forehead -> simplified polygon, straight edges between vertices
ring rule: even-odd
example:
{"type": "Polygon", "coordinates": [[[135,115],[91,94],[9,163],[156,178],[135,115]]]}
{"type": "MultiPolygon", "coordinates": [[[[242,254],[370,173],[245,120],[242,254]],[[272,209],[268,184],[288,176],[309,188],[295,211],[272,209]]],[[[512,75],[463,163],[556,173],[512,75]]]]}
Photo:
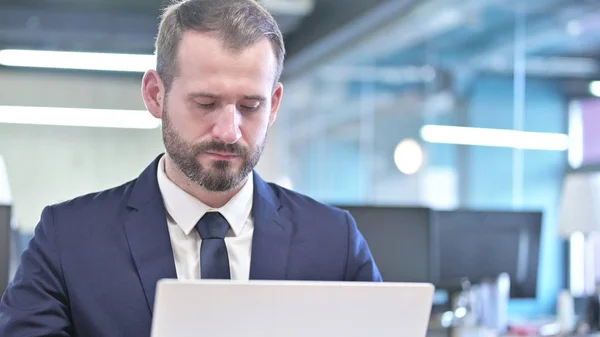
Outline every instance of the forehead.
{"type": "Polygon", "coordinates": [[[221,41],[215,34],[191,31],[183,33],[179,46],[178,55],[178,77],[185,81],[203,82],[213,86],[221,84],[258,85],[271,87],[273,83],[277,66],[276,58],[271,44],[267,38],[262,39],[256,43],[243,49],[234,51],[225,47],[221,41]]]}

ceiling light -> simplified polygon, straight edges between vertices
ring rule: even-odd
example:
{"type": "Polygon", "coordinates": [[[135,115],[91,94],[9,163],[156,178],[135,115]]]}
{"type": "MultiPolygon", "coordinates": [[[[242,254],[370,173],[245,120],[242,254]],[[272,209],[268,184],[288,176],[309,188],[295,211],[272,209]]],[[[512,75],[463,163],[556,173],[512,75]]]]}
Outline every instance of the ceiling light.
{"type": "Polygon", "coordinates": [[[566,134],[517,131],[515,130],[492,129],[469,127],[450,126],[438,125],[424,125],[421,130],[421,137],[426,141],[431,143],[499,147],[503,147],[521,149],[558,151],[566,151],[569,147],[569,138],[566,134]]]}
{"type": "Polygon", "coordinates": [[[424,159],[424,154],[422,149],[420,145],[416,140],[411,139],[407,139],[400,142],[395,149],[394,154],[394,161],[398,169],[403,173],[407,175],[412,175],[418,172],[422,166],[424,159]]]}
{"type": "Polygon", "coordinates": [[[584,157],[583,156],[583,145],[584,141],[583,134],[583,114],[580,103],[576,101],[569,104],[569,123],[568,127],[569,143],[568,161],[572,169],[576,169],[582,166],[584,157]]]}
{"type": "Polygon", "coordinates": [[[591,94],[597,97],[600,97],[600,81],[592,81],[589,86],[589,90],[591,94]]]}
{"type": "Polygon", "coordinates": [[[149,112],[142,110],[118,110],[96,109],[63,108],[49,107],[12,106],[0,106],[0,123],[66,126],[93,127],[121,128],[140,129],[153,129],[160,126],[160,120],[153,117],[149,112]]]}
{"type": "Polygon", "coordinates": [[[576,20],[572,20],[567,23],[566,30],[569,35],[573,37],[577,37],[581,35],[583,31],[583,28],[581,22],[576,20]]]}
{"type": "Polygon", "coordinates": [[[103,53],[70,52],[60,51],[44,51],[7,49],[5,50],[0,50],[0,65],[19,67],[89,70],[132,72],[144,72],[150,69],[154,69],[156,61],[154,55],[119,54],[103,53]]]}

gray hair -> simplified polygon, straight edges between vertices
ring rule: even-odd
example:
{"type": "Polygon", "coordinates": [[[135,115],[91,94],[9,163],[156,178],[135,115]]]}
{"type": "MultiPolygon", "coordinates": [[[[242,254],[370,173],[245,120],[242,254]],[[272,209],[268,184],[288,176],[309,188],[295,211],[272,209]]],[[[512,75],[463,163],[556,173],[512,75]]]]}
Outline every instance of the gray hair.
{"type": "Polygon", "coordinates": [[[163,12],[155,45],[157,61],[157,71],[163,81],[168,92],[174,79],[178,73],[177,54],[182,35],[185,31],[214,32],[221,39],[225,47],[233,52],[238,52],[256,43],[266,37],[271,42],[278,64],[275,81],[279,81],[283,67],[285,48],[282,34],[275,20],[270,13],[254,0],[184,0],[173,4],[165,8],[163,12]]]}

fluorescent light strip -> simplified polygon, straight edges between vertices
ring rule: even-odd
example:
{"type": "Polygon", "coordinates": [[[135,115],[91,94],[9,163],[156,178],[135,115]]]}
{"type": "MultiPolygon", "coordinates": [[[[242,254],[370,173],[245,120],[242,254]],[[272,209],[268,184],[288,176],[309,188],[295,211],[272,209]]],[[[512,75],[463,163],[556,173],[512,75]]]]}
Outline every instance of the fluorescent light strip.
{"type": "Polygon", "coordinates": [[[569,144],[568,161],[572,168],[576,169],[582,166],[583,162],[583,118],[581,106],[578,101],[574,101],[569,104],[569,122],[568,131],[570,146],[569,144]]]}
{"type": "Polygon", "coordinates": [[[592,81],[589,86],[589,90],[591,94],[597,97],[600,97],[600,81],[592,81]]]}
{"type": "Polygon", "coordinates": [[[119,128],[140,129],[153,129],[160,126],[160,120],[153,117],[149,112],[142,110],[118,110],[96,109],[63,108],[47,107],[5,106],[0,106],[0,123],[43,125],[66,126],[93,127],[119,128]]]}
{"type": "Polygon", "coordinates": [[[70,52],[58,51],[44,51],[7,49],[5,50],[0,50],[0,64],[5,66],[24,67],[90,70],[132,72],[144,72],[147,70],[155,68],[156,60],[154,55],[119,54],[103,53],[70,52]]]}
{"type": "Polygon", "coordinates": [[[569,147],[569,137],[563,134],[551,133],[527,132],[512,130],[492,129],[469,127],[434,125],[424,125],[421,130],[421,136],[425,142],[448,144],[480,146],[503,147],[521,149],[558,151],[566,151],[569,147]]]}

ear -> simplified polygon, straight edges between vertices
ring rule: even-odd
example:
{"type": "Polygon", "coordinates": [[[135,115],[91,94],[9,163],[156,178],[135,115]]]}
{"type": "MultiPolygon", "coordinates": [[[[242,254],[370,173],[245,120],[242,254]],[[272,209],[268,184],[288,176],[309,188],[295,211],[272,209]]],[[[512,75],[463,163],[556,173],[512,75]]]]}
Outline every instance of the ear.
{"type": "Polygon", "coordinates": [[[273,124],[276,119],[277,115],[280,105],[283,93],[283,87],[282,83],[278,82],[275,86],[272,97],[271,104],[271,109],[269,121],[269,127],[273,124]]]}
{"type": "Polygon", "coordinates": [[[147,109],[153,116],[157,118],[162,119],[163,106],[165,102],[165,90],[164,85],[159,75],[156,70],[148,70],[144,75],[142,82],[142,93],[143,99],[147,109]]]}

